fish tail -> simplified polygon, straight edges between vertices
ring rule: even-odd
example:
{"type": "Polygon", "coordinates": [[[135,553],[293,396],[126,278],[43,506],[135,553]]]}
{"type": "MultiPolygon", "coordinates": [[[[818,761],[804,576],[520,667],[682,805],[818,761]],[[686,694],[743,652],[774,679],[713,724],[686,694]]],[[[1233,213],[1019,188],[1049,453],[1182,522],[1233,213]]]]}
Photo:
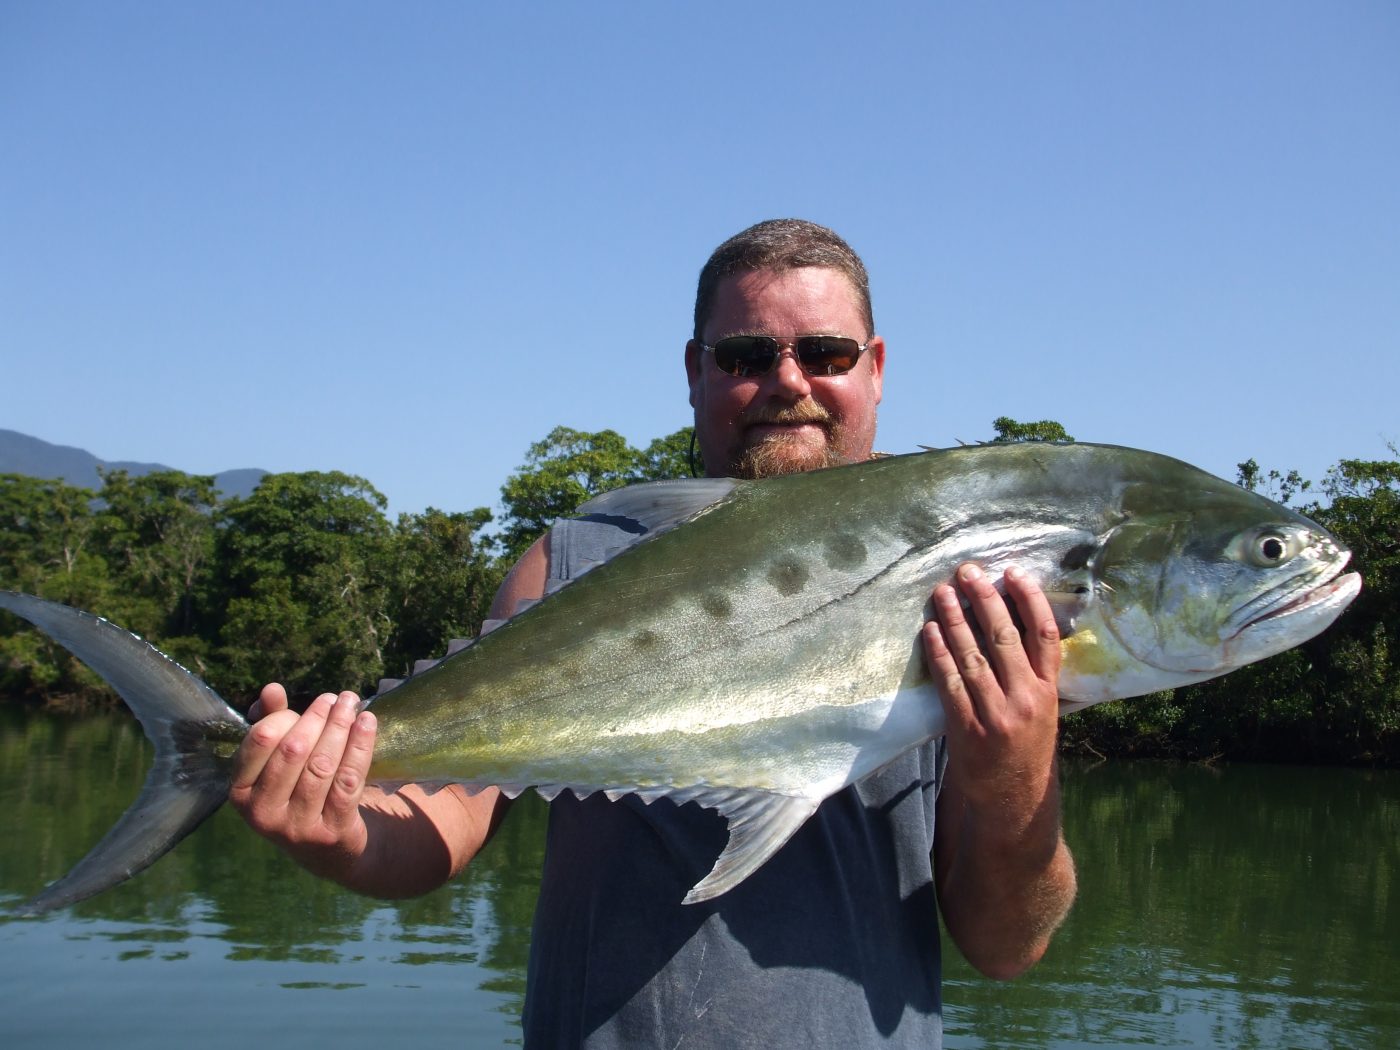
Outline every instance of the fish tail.
{"type": "Polygon", "coordinates": [[[155,748],[154,762],[139,796],[97,845],[65,875],[18,908],[17,914],[36,915],[80,901],[136,875],[168,852],[227,799],[231,780],[232,758],[249,724],[207,685],[139,637],[100,617],[26,594],[0,590],[0,607],[34,623],[104,678],[130,706],[155,748]]]}

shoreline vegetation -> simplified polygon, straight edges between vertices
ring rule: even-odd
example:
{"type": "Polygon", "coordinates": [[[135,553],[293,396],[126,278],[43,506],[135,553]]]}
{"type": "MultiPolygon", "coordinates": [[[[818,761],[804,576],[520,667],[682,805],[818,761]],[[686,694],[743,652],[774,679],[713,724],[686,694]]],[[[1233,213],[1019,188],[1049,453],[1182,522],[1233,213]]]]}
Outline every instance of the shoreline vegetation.
{"type": "MultiPolygon", "coordinates": [[[[101,492],[26,475],[0,474],[0,588],[23,591],[98,613],[138,634],[204,679],[235,706],[247,706],[270,674],[303,701],[330,687],[374,691],[378,678],[403,676],[416,660],[443,654],[449,639],[476,635],[505,571],[550,523],[602,491],[642,481],[689,476],[690,427],[635,449],[614,431],[582,432],[559,426],[529,449],[522,467],[504,482],[500,517],[485,508],[453,513],[432,509],[387,520],[385,498],[365,479],[337,472],[270,473],[248,498],[221,499],[212,477],[168,471],[134,477],[121,470],[104,473],[101,492]]],[[[1400,454],[1388,460],[1341,460],[1316,487],[1293,471],[1263,470],[1252,458],[1240,464],[1238,481],[1319,521],[1349,547],[1365,582],[1362,593],[1337,623],[1307,644],[1216,680],[1124,702],[1099,705],[1062,720],[1061,750],[1092,757],[1156,757],[1208,762],[1234,760],[1400,767],[1400,609],[1400,454]]],[[[98,678],[55,643],[17,618],[0,612],[0,702],[74,711],[121,704],[98,678]]],[[[1003,417],[994,422],[997,441],[1070,439],[1058,422],[1022,423],[1003,417]]]]}

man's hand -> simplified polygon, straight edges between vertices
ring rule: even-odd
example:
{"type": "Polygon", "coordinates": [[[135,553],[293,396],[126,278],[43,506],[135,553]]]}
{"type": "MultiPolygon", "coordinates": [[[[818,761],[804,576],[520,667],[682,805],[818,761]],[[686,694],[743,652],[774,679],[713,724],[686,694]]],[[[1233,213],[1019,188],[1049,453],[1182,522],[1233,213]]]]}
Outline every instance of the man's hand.
{"type": "Polygon", "coordinates": [[[1074,897],[1073,863],[1061,835],[1055,746],[1058,716],[1059,632],[1044,592],[1023,572],[1013,567],[1005,573],[1006,589],[1026,629],[1018,631],[1006,603],[979,567],[963,565],[956,578],[985,641],[981,644],[950,585],[939,586],[932,596],[936,617],[923,631],[925,658],[947,715],[948,767],[938,804],[935,856],[940,901],[945,921],[964,956],[987,975],[1014,977],[1040,958],[1074,897]]]}
{"type": "Polygon", "coordinates": [[[377,730],[375,715],[358,711],[359,701],[355,693],[321,694],[301,716],[290,710],[282,685],[267,685],[248,714],[256,720],[235,757],[230,800],[249,825],[310,871],[365,894],[390,900],[431,892],[461,871],[490,838],[509,804],[496,788],[486,788],[470,796],[457,784],[430,792],[412,783],[389,795],[376,786],[366,786],[377,730]]]}
{"type": "Polygon", "coordinates": [[[1047,781],[1053,778],[1058,712],[1057,682],[1061,659],[1058,628],[1045,594],[1022,570],[1013,567],[1005,573],[1006,588],[1026,626],[1025,642],[1000,594],[979,567],[968,564],[960,567],[957,577],[986,640],[985,655],[952,586],[942,585],[933,592],[937,620],[926,625],[924,638],[929,669],[944,704],[950,755],[948,777],[956,781],[964,799],[974,807],[999,807],[1012,816],[1033,811],[1046,794],[1047,781]]]}
{"type": "Polygon", "coordinates": [[[357,713],[359,701],[355,693],[321,694],[301,716],[289,709],[285,689],[276,683],[266,686],[248,714],[256,720],[236,755],[230,800],[251,827],[315,873],[345,881],[367,848],[367,827],[360,808],[376,735],[376,720],[370,712],[357,713]]]}

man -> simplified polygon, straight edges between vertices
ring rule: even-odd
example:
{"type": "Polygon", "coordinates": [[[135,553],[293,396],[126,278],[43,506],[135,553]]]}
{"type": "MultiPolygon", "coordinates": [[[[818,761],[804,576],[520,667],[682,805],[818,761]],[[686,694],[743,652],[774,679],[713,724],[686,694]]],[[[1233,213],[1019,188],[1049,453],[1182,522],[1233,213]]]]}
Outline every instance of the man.
{"type": "MultiPolygon", "coordinates": [[[[723,819],[699,807],[562,795],[552,804],[545,867],[533,938],[525,1017],[526,1045],[937,1045],[941,1037],[937,911],[968,961],[993,978],[1013,977],[1039,959],[1074,895],[1073,865],[1061,835],[1055,761],[1059,648],[1053,616],[1041,591],[1020,573],[1008,572],[1007,589],[1026,628],[1024,642],[1004,601],[974,566],[963,566],[957,583],[988,643],[981,648],[951,586],[938,587],[923,638],[926,659],[948,715],[949,733],[831,797],[776,855],[739,886],[712,901],[686,906],[678,902],[725,842],[723,819]]],[[[702,271],[685,359],[698,443],[708,474],[758,477],[862,460],[871,456],[885,363],[885,343],[875,332],[865,269],[853,251],[830,230],[794,219],[757,224],[721,245],[702,271]]],[[[362,892],[390,898],[426,892],[457,874],[490,838],[507,804],[494,789],[470,796],[454,787],[429,795],[412,785],[391,796],[363,785],[376,734],[373,714],[356,714],[354,694],[323,695],[300,717],[287,710],[285,692],[272,684],[261,695],[259,719],[240,751],[231,799],[250,824],[311,870],[362,892]]],[[[516,563],[496,598],[492,615],[504,618],[621,542],[603,522],[560,525],[516,563]]]]}

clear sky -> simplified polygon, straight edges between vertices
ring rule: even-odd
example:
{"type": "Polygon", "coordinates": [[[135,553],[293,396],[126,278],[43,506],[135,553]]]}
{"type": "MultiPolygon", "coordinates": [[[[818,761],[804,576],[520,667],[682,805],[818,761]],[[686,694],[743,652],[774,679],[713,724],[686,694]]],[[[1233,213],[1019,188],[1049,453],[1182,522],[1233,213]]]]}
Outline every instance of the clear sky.
{"type": "Polygon", "coordinates": [[[113,459],[161,461],[188,471],[338,469],[368,477],[398,511],[492,505],[529,446],[556,425],[620,431],[638,445],[690,422],[682,364],[698,270],[715,244],[757,219],[797,215],[835,227],[866,259],[889,356],[878,447],[892,453],[991,437],[993,417],[1056,418],[1076,437],[1166,451],[1230,478],[1245,457],[1318,479],[1339,457],[1380,458],[1400,431],[1400,4],[1381,2],[1021,3],[325,3],[0,0],[0,425],[113,459]]]}

